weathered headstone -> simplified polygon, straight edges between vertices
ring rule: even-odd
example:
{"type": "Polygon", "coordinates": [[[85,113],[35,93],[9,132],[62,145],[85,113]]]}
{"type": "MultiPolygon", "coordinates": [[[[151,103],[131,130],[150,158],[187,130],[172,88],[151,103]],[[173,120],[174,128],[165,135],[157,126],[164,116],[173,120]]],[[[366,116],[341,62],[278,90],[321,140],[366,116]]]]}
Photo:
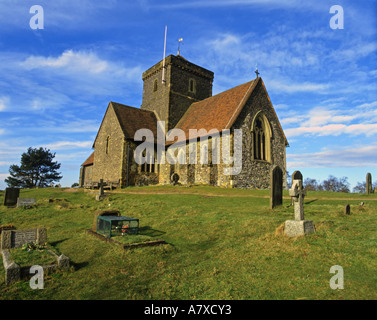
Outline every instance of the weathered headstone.
{"type": "Polygon", "coordinates": [[[344,212],[346,215],[350,215],[351,211],[350,210],[350,206],[348,203],[344,208],[344,212]]]}
{"type": "Polygon", "coordinates": [[[37,229],[17,230],[8,230],[2,232],[1,241],[1,249],[19,248],[23,246],[24,244],[29,243],[36,243],[43,244],[47,242],[47,232],[46,228],[35,228],[37,229]]]}
{"type": "Polygon", "coordinates": [[[295,220],[287,220],[285,223],[284,233],[289,236],[292,237],[304,235],[315,232],[315,227],[313,221],[304,219],[304,197],[306,196],[306,192],[304,191],[303,186],[302,180],[293,180],[291,189],[289,191],[289,195],[293,198],[294,202],[294,208],[295,220]]]}
{"type": "Polygon", "coordinates": [[[20,190],[19,188],[6,188],[5,192],[4,203],[5,206],[13,206],[17,204],[17,200],[19,196],[20,190]]]}
{"type": "Polygon", "coordinates": [[[102,200],[106,198],[106,196],[104,192],[103,185],[103,179],[100,179],[99,188],[99,193],[100,194],[96,195],[96,200],[98,201],[102,200]]]}
{"type": "MultiPolygon", "coordinates": [[[[291,177],[292,185],[294,180],[299,180],[303,181],[303,176],[301,172],[297,170],[295,171],[294,171],[291,177]]],[[[294,198],[292,198],[291,200],[291,204],[293,207],[294,203],[294,198]]]]}
{"type": "Polygon", "coordinates": [[[17,201],[17,207],[30,206],[32,206],[36,204],[36,198],[18,198],[17,201]]]}
{"type": "Polygon", "coordinates": [[[370,173],[367,173],[366,178],[366,192],[367,194],[371,194],[373,190],[372,189],[372,177],[370,173]]]}
{"type": "Polygon", "coordinates": [[[272,169],[271,173],[270,186],[270,208],[272,209],[276,207],[277,206],[282,205],[283,201],[283,173],[279,166],[277,166],[272,169]]]}
{"type": "Polygon", "coordinates": [[[301,180],[301,181],[303,180],[303,176],[301,172],[297,170],[298,171],[294,171],[291,177],[293,183],[294,180],[301,180]]]}

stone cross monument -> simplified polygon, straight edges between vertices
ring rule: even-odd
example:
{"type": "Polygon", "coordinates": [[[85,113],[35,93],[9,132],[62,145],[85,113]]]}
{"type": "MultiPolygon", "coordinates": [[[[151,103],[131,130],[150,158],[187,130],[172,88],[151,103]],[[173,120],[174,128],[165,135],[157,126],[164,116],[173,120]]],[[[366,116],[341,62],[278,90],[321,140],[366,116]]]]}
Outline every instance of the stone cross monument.
{"type": "Polygon", "coordinates": [[[106,198],[106,196],[104,192],[103,185],[103,179],[100,179],[99,188],[99,193],[100,194],[96,195],[96,200],[98,201],[102,200],[106,198]]]}
{"type": "Polygon", "coordinates": [[[294,204],[294,208],[295,220],[298,221],[304,220],[304,198],[306,195],[306,191],[304,190],[302,180],[293,180],[293,183],[291,188],[289,191],[289,196],[291,196],[294,204]]]}
{"type": "Polygon", "coordinates": [[[291,237],[299,236],[304,235],[315,232],[315,227],[313,221],[307,220],[304,219],[304,197],[306,196],[306,192],[303,187],[302,178],[297,180],[293,180],[291,189],[289,190],[289,194],[292,198],[294,204],[294,208],[295,220],[288,220],[285,222],[285,226],[284,230],[285,234],[291,237]]]}

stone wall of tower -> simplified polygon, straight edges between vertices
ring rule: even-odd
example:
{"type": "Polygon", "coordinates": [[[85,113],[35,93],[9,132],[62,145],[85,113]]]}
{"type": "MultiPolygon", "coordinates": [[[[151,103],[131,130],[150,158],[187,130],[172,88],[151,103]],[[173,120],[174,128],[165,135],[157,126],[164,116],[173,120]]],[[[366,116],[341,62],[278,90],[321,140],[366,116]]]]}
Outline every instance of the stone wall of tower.
{"type": "Polygon", "coordinates": [[[211,96],[212,92],[213,72],[191,63],[182,57],[170,55],[165,60],[165,77],[166,83],[162,83],[163,61],[161,61],[143,73],[143,80],[144,84],[143,91],[143,102],[141,108],[155,112],[159,120],[165,121],[167,131],[174,128],[192,103],[202,100],[211,96]],[[190,81],[194,84],[190,87],[190,81]]]}

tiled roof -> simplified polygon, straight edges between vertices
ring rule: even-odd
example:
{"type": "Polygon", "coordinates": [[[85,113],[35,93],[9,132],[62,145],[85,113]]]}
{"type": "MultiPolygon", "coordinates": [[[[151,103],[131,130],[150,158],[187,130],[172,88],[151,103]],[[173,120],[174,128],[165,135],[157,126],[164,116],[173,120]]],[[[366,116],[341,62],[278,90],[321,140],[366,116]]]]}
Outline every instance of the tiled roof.
{"type": "MultiPolygon", "coordinates": [[[[253,92],[258,83],[261,83],[264,88],[263,82],[261,77],[233,88],[198,102],[192,104],[175,127],[185,131],[185,139],[194,138],[198,138],[204,135],[199,132],[196,136],[189,136],[189,129],[204,129],[208,132],[212,129],[216,129],[220,132],[223,130],[230,129],[236,120],[243,108],[245,104],[253,92]]],[[[185,141],[177,137],[175,141],[166,143],[169,144],[180,141],[185,141]]],[[[279,122],[279,125],[284,135],[286,146],[288,144],[283,131],[279,122]]]]}
{"type": "Polygon", "coordinates": [[[94,151],[86,160],[81,166],[84,166],[93,165],[94,161],[94,151]]]}
{"type": "Polygon", "coordinates": [[[124,134],[127,139],[133,139],[136,131],[140,129],[147,129],[151,130],[155,138],[157,137],[157,119],[154,112],[133,107],[128,106],[113,102],[109,102],[113,107],[118,119],[124,134]]]}
{"type": "MultiPolygon", "coordinates": [[[[212,129],[216,129],[220,132],[225,129],[229,129],[232,125],[241,111],[244,104],[250,95],[258,81],[259,80],[253,80],[203,100],[192,104],[190,107],[178,123],[176,127],[184,131],[188,139],[189,135],[189,129],[204,129],[208,131],[212,129]]],[[[199,133],[196,137],[200,137],[199,133]]]]}

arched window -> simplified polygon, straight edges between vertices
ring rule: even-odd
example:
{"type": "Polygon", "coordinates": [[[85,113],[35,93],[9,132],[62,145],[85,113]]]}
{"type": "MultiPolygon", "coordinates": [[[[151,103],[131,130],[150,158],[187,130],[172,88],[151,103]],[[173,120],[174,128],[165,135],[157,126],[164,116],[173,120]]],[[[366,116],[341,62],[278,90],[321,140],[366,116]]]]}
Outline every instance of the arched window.
{"type": "Polygon", "coordinates": [[[153,88],[153,92],[156,92],[158,89],[158,81],[156,78],[154,81],[153,88]]]}
{"type": "Polygon", "coordinates": [[[255,160],[262,160],[270,162],[271,160],[271,143],[270,143],[272,135],[270,126],[268,121],[266,117],[262,114],[258,114],[254,120],[252,129],[253,133],[253,154],[255,160]]]}

